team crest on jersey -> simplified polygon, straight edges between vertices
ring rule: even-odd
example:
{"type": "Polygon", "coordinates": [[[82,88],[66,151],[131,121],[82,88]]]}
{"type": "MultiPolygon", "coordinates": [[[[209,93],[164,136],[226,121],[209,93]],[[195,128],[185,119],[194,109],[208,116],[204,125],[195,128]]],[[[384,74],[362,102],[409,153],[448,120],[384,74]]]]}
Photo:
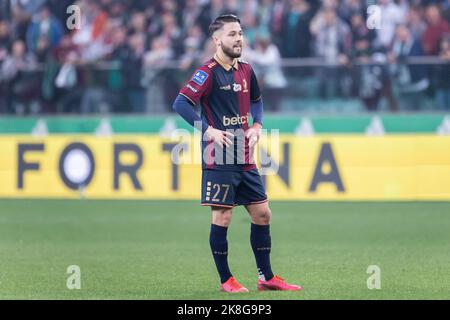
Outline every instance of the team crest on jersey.
{"type": "Polygon", "coordinates": [[[208,74],[205,72],[201,70],[198,70],[194,75],[192,79],[195,83],[201,86],[202,85],[203,85],[208,77],[208,74]]]}

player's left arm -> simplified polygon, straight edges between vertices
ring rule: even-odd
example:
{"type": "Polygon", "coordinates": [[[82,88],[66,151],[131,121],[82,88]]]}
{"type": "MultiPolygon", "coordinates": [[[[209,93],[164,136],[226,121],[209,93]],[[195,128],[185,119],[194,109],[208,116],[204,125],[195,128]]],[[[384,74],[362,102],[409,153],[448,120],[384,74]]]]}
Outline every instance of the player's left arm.
{"type": "Polygon", "coordinates": [[[253,69],[251,70],[250,93],[250,109],[253,121],[253,125],[246,131],[246,136],[249,140],[249,147],[252,147],[258,142],[261,135],[261,131],[263,124],[263,103],[261,94],[257,79],[253,69]]]}

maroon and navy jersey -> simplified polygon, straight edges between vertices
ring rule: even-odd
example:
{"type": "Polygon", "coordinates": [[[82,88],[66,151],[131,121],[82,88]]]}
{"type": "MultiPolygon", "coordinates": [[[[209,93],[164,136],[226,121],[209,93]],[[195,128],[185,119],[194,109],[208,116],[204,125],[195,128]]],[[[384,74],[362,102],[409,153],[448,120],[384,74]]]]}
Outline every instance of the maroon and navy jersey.
{"type": "MultiPolygon", "coordinates": [[[[251,115],[250,108],[250,103],[258,100],[262,97],[255,74],[251,66],[246,62],[237,60],[233,66],[228,65],[220,62],[218,58],[214,57],[208,61],[202,66],[195,71],[192,77],[180,91],[180,94],[184,96],[194,105],[200,104],[201,108],[201,118],[211,126],[217,129],[224,131],[228,129],[241,129],[245,132],[249,127],[249,123],[251,115]]],[[[209,160],[205,162],[205,158],[202,156],[202,169],[234,170],[251,170],[257,167],[255,164],[251,163],[247,139],[238,143],[236,137],[234,147],[234,159],[233,163],[229,163],[226,158],[233,150],[226,148],[223,152],[223,163],[209,160]],[[245,149],[241,152],[237,149],[241,147],[245,149]]],[[[202,148],[204,152],[208,145],[211,150],[212,142],[202,141],[202,148]]],[[[215,156],[214,151],[210,156],[215,156]]],[[[207,155],[211,154],[208,150],[207,155]]]]}

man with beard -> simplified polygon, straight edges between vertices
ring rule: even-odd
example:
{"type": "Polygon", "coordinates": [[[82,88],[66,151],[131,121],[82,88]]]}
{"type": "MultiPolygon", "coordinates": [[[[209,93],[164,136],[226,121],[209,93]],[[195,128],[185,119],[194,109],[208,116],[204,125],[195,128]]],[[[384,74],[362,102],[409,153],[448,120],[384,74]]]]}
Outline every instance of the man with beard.
{"type": "Polygon", "coordinates": [[[288,284],[280,277],[272,273],[270,262],[271,243],[270,228],[271,212],[261,177],[253,160],[253,150],[260,137],[263,120],[263,104],[257,80],[252,68],[249,64],[238,59],[242,55],[243,41],[243,33],[239,18],[230,14],[217,17],[210,26],[209,31],[216,48],[215,56],[195,71],[192,77],[181,90],[173,105],[173,109],[179,113],[186,121],[203,132],[202,151],[202,206],[211,206],[212,218],[210,234],[210,246],[221,281],[221,289],[226,292],[249,292],[231,274],[228,264],[228,251],[227,232],[232,216],[233,206],[244,205],[251,218],[251,227],[250,242],[255,256],[259,277],[257,285],[258,290],[280,290],[293,291],[302,290],[300,286],[288,284]],[[201,118],[191,107],[201,104],[201,118]],[[250,113],[254,122],[250,126],[250,113]]]}

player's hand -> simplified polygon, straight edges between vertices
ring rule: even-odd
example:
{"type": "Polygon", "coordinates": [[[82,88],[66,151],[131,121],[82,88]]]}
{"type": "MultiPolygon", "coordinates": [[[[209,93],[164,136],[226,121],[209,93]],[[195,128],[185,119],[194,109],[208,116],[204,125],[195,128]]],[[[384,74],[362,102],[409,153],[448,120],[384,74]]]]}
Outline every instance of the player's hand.
{"type": "Polygon", "coordinates": [[[228,148],[229,147],[233,145],[234,134],[230,132],[220,130],[216,129],[211,126],[205,131],[205,135],[208,140],[212,140],[216,143],[222,146],[225,144],[228,148]]]}
{"type": "Polygon", "coordinates": [[[252,148],[254,147],[259,140],[261,135],[261,128],[262,128],[261,124],[257,123],[255,123],[247,130],[245,134],[246,138],[248,138],[249,142],[249,147],[252,148]]]}

